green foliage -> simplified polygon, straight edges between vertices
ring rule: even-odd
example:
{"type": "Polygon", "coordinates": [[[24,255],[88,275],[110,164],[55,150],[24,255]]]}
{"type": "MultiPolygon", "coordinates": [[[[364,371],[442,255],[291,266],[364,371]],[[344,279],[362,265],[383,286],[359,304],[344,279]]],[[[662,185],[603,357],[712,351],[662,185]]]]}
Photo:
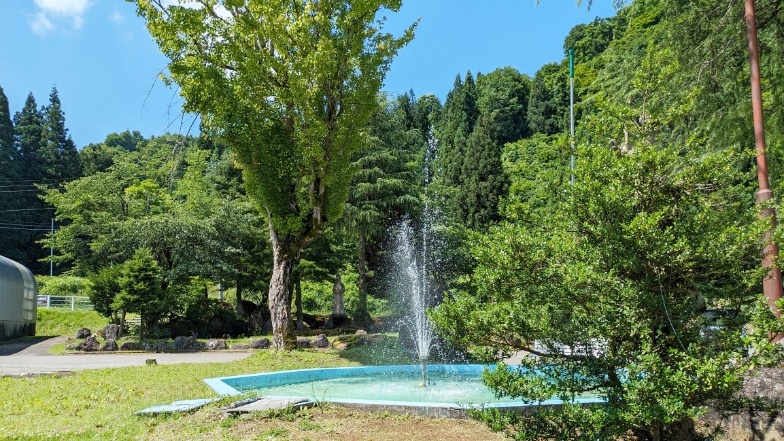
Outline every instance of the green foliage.
{"type": "MultiPolygon", "coordinates": [[[[161,286],[163,277],[161,269],[151,250],[146,248],[139,248],[134,253],[132,257],[121,266],[118,282],[119,290],[112,303],[112,308],[126,312],[138,313],[142,321],[142,326],[155,324],[165,313],[170,306],[163,296],[163,290],[161,286]]],[[[143,329],[140,333],[140,338],[143,338],[143,329]]]]}
{"type": "Polygon", "coordinates": [[[569,101],[568,72],[563,64],[550,63],[544,66],[537,71],[531,83],[531,89],[526,116],[528,127],[532,133],[553,134],[559,133],[568,128],[568,105],[569,101]]]}
{"type": "Polygon", "coordinates": [[[83,296],[88,295],[92,287],[90,282],[87,278],[76,276],[60,275],[58,276],[37,276],[36,279],[38,285],[39,293],[49,295],[72,296],[83,296]]]}
{"type": "Polygon", "coordinates": [[[529,370],[502,369],[486,377],[498,394],[536,401],[553,395],[568,400],[589,392],[607,400],[605,407],[580,409],[568,407],[560,413],[506,420],[501,414],[487,417],[497,428],[510,423],[520,439],[547,439],[559,432],[611,438],[630,430],[641,437],[680,430],[682,421],[695,417],[706,403],[723,400],[740,387],[742,375],[768,351],[765,329],[757,327],[754,334],[741,334],[742,324],[750,321],[758,307],[760,271],[757,267],[758,239],[764,225],[757,220],[755,207],[743,184],[748,177],[735,166],[742,158],[728,151],[712,154],[669,147],[652,147],[641,142],[628,154],[596,145],[579,148],[576,184],[567,188],[562,202],[552,202],[550,216],[535,217],[531,223],[509,223],[496,228],[474,246],[474,255],[479,263],[471,279],[476,292],[464,292],[448,299],[431,314],[443,335],[460,346],[473,349],[478,356],[492,358],[521,348],[539,356],[522,361],[529,370]],[[741,313],[715,337],[704,336],[708,320],[702,315],[706,307],[735,309],[741,313]]]}
{"type": "Polygon", "coordinates": [[[112,265],[101,268],[98,272],[90,274],[88,277],[91,287],[89,294],[93,306],[96,311],[106,317],[111,317],[116,318],[118,310],[115,305],[114,301],[115,297],[120,291],[119,279],[123,269],[122,265],[112,265]]]}

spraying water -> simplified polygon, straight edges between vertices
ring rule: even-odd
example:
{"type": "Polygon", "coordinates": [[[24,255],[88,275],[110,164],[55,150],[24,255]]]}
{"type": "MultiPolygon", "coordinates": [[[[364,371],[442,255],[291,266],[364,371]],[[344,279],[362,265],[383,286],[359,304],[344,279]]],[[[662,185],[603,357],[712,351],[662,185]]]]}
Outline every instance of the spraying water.
{"type": "Polygon", "coordinates": [[[425,191],[424,200],[423,221],[419,233],[412,225],[410,220],[403,221],[397,233],[396,240],[395,261],[398,265],[399,283],[398,289],[405,297],[409,314],[403,321],[414,341],[416,352],[420,365],[422,379],[420,386],[424,387],[428,385],[427,364],[434,337],[434,328],[428,320],[426,312],[432,298],[428,272],[428,266],[433,264],[432,258],[429,254],[429,248],[433,242],[430,236],[430,227],[436,215],[429,202],[429,183],[432,172],[430,168],[437,150],[437,141],[431,130],[428,142],[424,166],[424,187],[425,191]]]}
{"type": "Polygon", "coordinates": [[[416,235],[410,221],[406,220],[401,226],[396,236],[397,244],[395,257],[398,267],[400,290],[406,297],[408,315],[402,321],[408,330],[414,341],[416,352],[422,373],[422,381],[421,386],[426,386],[428,382],[427,375],[427,363],[431,347],[433,342],[434,330],[427,317],[426,311],[429,306],[429,300],[430,296],[428,278],[426,270],[428,237],[427,236],[427,228],[422,227],[421,251],[417,253],[415,240],[416,235]]]}

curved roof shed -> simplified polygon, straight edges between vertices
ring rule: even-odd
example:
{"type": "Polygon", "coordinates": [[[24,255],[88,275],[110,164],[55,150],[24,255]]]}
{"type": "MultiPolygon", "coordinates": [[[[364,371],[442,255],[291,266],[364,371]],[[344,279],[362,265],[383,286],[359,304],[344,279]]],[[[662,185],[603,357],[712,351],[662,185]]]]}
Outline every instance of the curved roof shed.
{"type": "Polygon", "coordinates": [[[37,299],[38,290],[34,275],[31,271],[22,265],[6,257],[0,256],[0,341],[25,336],[35,336],[37,299]]]}

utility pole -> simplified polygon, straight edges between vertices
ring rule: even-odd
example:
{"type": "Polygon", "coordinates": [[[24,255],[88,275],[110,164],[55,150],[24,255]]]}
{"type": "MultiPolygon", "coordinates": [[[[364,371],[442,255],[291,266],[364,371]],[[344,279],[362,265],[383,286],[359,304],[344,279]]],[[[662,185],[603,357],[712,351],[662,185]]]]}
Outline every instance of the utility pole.
{"type": "MultiPolygon", "coordinates": [[[[745,16],[748,39],[750,67],[752,106],[756,149],[757,173],[759,189],[756,195],[757,203],[763,205],[763,210],[759,217],[771,219],[770,230],[766,232],[764,238],[766,245],[763,251],[762,266],[769,269],[768,273],[763,282],[763,291],[769,306],[776,317],[781,317],[781,312],[776,303],[782,296],[782,290],[781,270],[773,264],[779,256],[779,246],[772,241],[772,234],[777,224],[776,211],[765,203],[773,200],[773,193],[769,186],[769,181],[765,149],[765,140],[758,44],[754,0],[745,0],[745,16]]],[[[774,342],[781,340],[784,335],[771,336],[774,342]]]]}
{"type": "Polygon", "coordinates": [[[575,143],[574,136],[575,138],[574,105],[574,49],[568,49],[569,63],[570,93],[570,128],[571,146],[570,169],[571,170],[570,179],[571,184],[574,185],[575,181],[574,173],[575,163],[575,143]]]}
{"type": "MultiPolygon", "coordinates": [[[[53,276],[53,259],[52,261],[53,255],[53,245],[50,241],[50,276],[53,276]]],[[[54,218],[51,218],[51,222],[50,239],[53,238],[54,230],[54,218]]]]}

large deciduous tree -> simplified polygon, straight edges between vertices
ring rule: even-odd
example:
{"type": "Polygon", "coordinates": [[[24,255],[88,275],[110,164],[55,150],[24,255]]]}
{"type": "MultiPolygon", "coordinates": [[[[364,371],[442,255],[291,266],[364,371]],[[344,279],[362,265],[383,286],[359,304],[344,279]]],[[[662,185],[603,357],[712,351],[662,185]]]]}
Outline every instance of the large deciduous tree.
{"type": "Polygon", "coordinates": [[[242,167],[248,192],[268,220],[274,260],[269,290],[269,302],[276,348],[294,348],[296,343],[290,317],[288,295],[292,272],[302,248],[321,233],[327,224],[339,217],[349,190],[351,156],[361,145],[360,133],[376,106],[376,96],[392,58],[400,48],[413,38],[413,25],[399,38],[382,32],[383,20],[376,20],[382,9],[398,11],[401,0],[332,1],[294,0],[198,1],[199,7],[167,6],[161,0],[136,0],[138,12],[146,21],[149,30],[165,55],[171,59],[168,79],[178,84],[187,110],[200,113],[207,129],[219,133],[235,152],[238,164],[242,167]]]}

